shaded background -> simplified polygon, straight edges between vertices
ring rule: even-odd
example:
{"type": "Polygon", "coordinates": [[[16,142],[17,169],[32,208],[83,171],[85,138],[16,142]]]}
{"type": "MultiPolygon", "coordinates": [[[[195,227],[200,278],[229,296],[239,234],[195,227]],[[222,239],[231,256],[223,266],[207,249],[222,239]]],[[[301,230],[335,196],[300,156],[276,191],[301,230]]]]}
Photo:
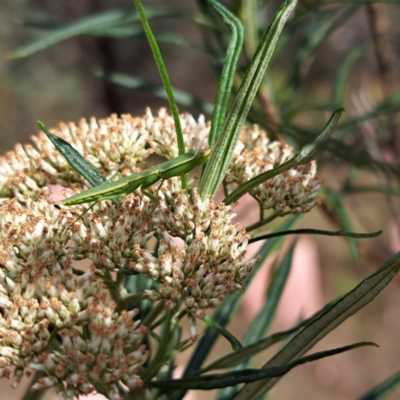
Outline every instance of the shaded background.
{"type": "MultiPolygon", "coordinates": [[[[52,27],[113,8],[133,10],[131,1],[82,0],[78,2],[60,1],[3,0],[0,4],[0,147],[2,152],[12,149],[14,143],[29,141],[29,137],[37,132],[36,119],[43,120],[49,127],[68,121],[78,122],[81,117],[104,117],[112,113],[142,114],[147,105],[154,111],[168,103],[144,90],[133,90],[112,84],[94,74],[96,68],[128,74],[154,84],[161,84],[158,72],[145,37],[121,39],[83,36],[69,39],[25,58],[10,60],[9,55],[12,50],[46,33],[52,27]]],[[[322,12],[340,12],[346,4],[320,7],[317,2],[305,1],[297,7],[297,13],[306,12],[307,17],[283,45],[268,74],[268,85],[276,90],[267,91],[265,101],[257,102],[249,116],[272,132],[271,124],[276,114],[281,121],[291,108],[282,109],[292,89],[296,92],[294,106],[329,103],[337,83],[337,73],[353,49],[364,50],[355,63],[348,80],[343,101],[347,111],[343,119],[359,116],[396,93],[399,88],[400,34],[400,8],[398,4],[359,4],[349,18],[340,23],[304,61],[297,73],[293,70],[304,43],[307,25],[319,18],[322,12]]],[[[287,288],[272,331],[289,328],[301,315],[306,316],[337,296],[348,291],[387,260],[399,247],[399,203],[397,197],[377,192],[346,193],[342,198],[354,230],[363,232],[385,229],[380,238],[359,241],[361,259],[356,261],[345,239],[314,237],[302,242],[295,260],[292,282],[287,288]]],[[[353,399],[400,369],[399,320],[400,279],[395,279],[372,303],[331,333],[316,346],[315,351],[344,345],[361,340],[377,342],[381,348],[364,348],[295,369],[282,379],[271,393],[270,399],[353,399]]],[[[387,115],[379,115],[354,125],[354,134],[335,135],[354,150],[354,159],[345,159],[331,150],[320,154],[320,175],[326,179],[326,187],[343,192],[344,183],[350,174],[355,174],[358,185],[381,185],[381,189],[398,194],[396,175],[361,166],[355,170],[353,165],[359,165],[356,155],[365,150],[377,160],[389,164],[398,172],[398,106],[396,101],[387,115]]],[[[195,97],[212,103],[218,83],[219,60],[194,47],[160,44],[173,86],[191,93],[195,97]]],[[[200,48],[203,44],[204,29],[190,21],[179,18],[151,19],[153,30],[160,32],[175,32],[200,48]]],[[[267,272],[258,279],[260,286],[249,290],[248,298],[230,327],[240,339],[247,326],[242,322],[255,314],[255,308],[262,300],[268,276],[267,272]]],[[[328,205],[313,210],[302,221],[301,226],[337,230],[342,226],[328,205]]],[[[146,8],[169,8],[192,16],[200,16],[199,5],[195,0],[155,1],[145,1],[146,8]]],[[[327,106],[325,111],[312,110],[298,115],[292,120],[311,129],[320,129],[330,114],[327,106]]],[[[257,16],[260,29],[264,29],[279,5],[277,1],[269,1],[257,16]]],[[[278,130],[271,135],[279,134],[294,145],[302,141],[288,129],[278,130]]],[[[7,381],[2,381],[6,398],[20,398],[19,394],[11,390],[7,381]]],[[[213,359],[228,351],[227,343],[220,341],[213,359]]],[[[242,56],[242,65],[247,64],[251,54],[248,46],[242,56]]],[[[200,109],[180,106],[180,110],[199,115],[200,109]]],[[[400,398],[399,388],[386,399],[400,398]]],[[[240,10],[240,1],[229,3],[235,10],[240,10]]],[[[210,398],[212,394],[203,392],[197,398],[210,398]]],[[[212,37],[209,42],[218,49],[218,44],[212,37]]],[[[183,363],[188,356],[184,353],[180,358],[183,363]]]]}

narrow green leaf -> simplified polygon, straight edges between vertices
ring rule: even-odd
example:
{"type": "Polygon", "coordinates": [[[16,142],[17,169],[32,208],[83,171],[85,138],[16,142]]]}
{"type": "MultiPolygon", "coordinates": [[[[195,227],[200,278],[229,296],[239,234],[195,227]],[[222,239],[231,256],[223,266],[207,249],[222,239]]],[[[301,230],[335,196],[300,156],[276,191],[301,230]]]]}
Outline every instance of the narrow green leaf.
{"type": "MultiPolygon", "coordinates": [[[[174,120],[178,147],[180,156],[185,153],[185,148],[182,129],[180,121],[178,108],[175,101],[174,95],[167,71],[159,48],[156,40],[149,24],[146,14],[146,12],[140,0],[133,0],[140,16],[141,21],[147,37],[160,74],[169,102],[172,115],[174,120]]],[[[181,177],[182,181],[182,188],[187,190],[187,176],[186,174],[181,177]]]]}
{"type": "Polygon", "coordinates": [[[309,355],[294,361],[284,366],[271,367],[267,369],[248,369],[219,374],[213,374],[190,378],[164,381],[154,381],[150,383],[151,386],[169,391],[179,389],[193,389],[208,390],[226,387],[236,385],[240,383],[246,383],[255,382],[270,377],[279,377],[285,374],[295,367],[303,364],[341,353],[364,346],[378,346],[374,343],[370,342],[361,342],[339,348],[320,352],[309,355]]]}
{"type": "Polygon", "coordinates": [[[234,367],[246,361],[251,357],[257,354],[263,350],[280,341],[289,337],[304,327],[310,324],[314,321],[319,318],[319,316],[338,302],[343,296],[340,297],[330,302],[317,312],[291,329],[284,331],[275,333],[253,344],[244,347],[236,352],[231,353],[212,363],[200,371],[199,374],[202,373],[207,372],[213,369],[218,369],[234,367]]]}
{"type": "Polygon", "coordinates": [[[46,135],[56,148],[65,158],[71,166],[74,169],[88,181],[92,186],[96,186],[102,184],[107,180],[97,171],[98,170],[86,161],[84,157],[80,155],[78,151],[73,148],[70,144],[63,139],[56,136],[49,132],[49,131],[41,121],[37,121],[40,128],[46,135]]]}
{"type": "Polygon", "coordinates": [[[227,330],[223,327],[218,324],[212,319],[207,316],[202,319],[209,327],[210,327],[216,330],[217,331],[231,343],[232,347],[232,348],[235,352],[243,347],[237,338],[233,335],[227,330]]]}
{"type": "Polygon", "coordinates": [[[294,250],[296,243],[295,241],[286,253],[279,267],[273,272],[268,289],[264,307],[259,312],[250,325],[243,339],[243,345],[245,346],[256,342],[262,338],[269,328],[273,320],[290,272],[294,250]]]}
{"type": "MultiPolygon", "coordinates": [[[[352,230],[352,226],[347,212],[345,209],[343,202],[339,194],[333,191],[328,188],[324,188],[325,200],[330,204],[336,215],[339,219],[342,225],[345,230],[352,230]]],[[[348,242],[353,259],[357,261],[360,259],[359,249],[358,242],[353,237],[349,237],[348,242]]]]}
{"type": "Polygon", "coordinates": [[[379,400],[384,398],[388,394],[392,392],[400,383],[400,371],[376,386],[361,397],[357,400],[379,400]]]}
{"type": "MultiPolygon", "coordinates": [[[[361,282],[357,287],[335,302],[322,313],[314,321],[309,324],[300,332],[273,357],[263,368],[269,368],[273,366],[280,366],[285,365],[294,359],[301,356],[318,342],[328,333],[375,298],[376,295],[387,285],[400,269],[400,253],[398,253],[384,264],[380,269],[361,282]]],[[[266,379],[255,383],[245,385],[234,400],[247,400],[251,398],[257,398],[265,393],[277,382],[277,378],[266,379]]]]}
{"type": "MultiPolygon", "coordinates": [[[[153,84],[145,81],[140,78],[133,76],[117,72],[107,71],[97,68],[94,72],[95,75],[117,85],[130,89],[142,90],[150,93],[159,98],[168,99],[164,87],[159,85],[153,84]]],[[[200,109],[203,112],[211,115],[215,105],[197,98],[188,92],[178,89],[174,87],[173,90],[176,102],[186,107],[192,107],[200,109]]]]}
{"type": "Polygon", "coordinates": [[[286,331],[275,333],[270,336],[255,343],[244,347],[237,351],[229,354],[221,358],[210,364],[201,370],[201,374],[215,369],[221,369],[234,367],[246,361],[253,356],[257,354],[276,343],[286,338],[301,328],[301,325],[286,331]]]}
{"type": "Polygon", "coordinates": [[[337,109],[332,115],[327,124],[321,133],[313,142],[303,147],[293,158],[273,169],[265,172],[253,178],[241,185],[224,199],[224,203],[228,205],[234,202],[254,188],[265,182],[273,177],[299,165],[307,163],[314,154],[319,146],[327,139],[334,129],[343,109],[337,109]]]}
{"type": "Polygon", "coordinates": [[[344,61],[339,68],[337,73],[332,96],[332,100],[335,104],[340,105],[342,104],[344,100],[345,90],[353,67],[355,63],[359,58],[365,51],[365,47],[358,47],[350,52],[344,61]]]}
{"type": "Polygon", "coordinates": [[[308,234],[312,234],[330,236],[339,236],[355,238],[361,239],[364,238],[370,238],[379,236],[382,232],[382,230],[377,231],[369,233],[360,233],[344,231],[330,231],[314,229],[297,229],[295,230],[290,230],[274,232],[267,234],[262,235],[255,237],[249,239],[248,244],[253,243],[257,241],[269,239],[273,237],[284,236],[289,235],[308,234]]]}
{"type": "Polygon", "coordinates": [[[245,33],[244,35],[245,39],[245,47],[247,56],[250,57],[255,53],[257,46],[259,42],[259,24],[257,23],[259,19],[260,7],[257,0],[242,0],[241,5],[241,17],[243,22],[245,33]]]}
{"type": "MultiPolygon", "coordinates": [[[[41,38],[34,40],[27,44],[19,47],[10,53],[10,57],[14,59],[26,57],[39,51],[47,48],[61,41],[77,36],[96,32],[99,33],[110,28],[139,20],[138,14],[134,11],[112,10],[107,10],[107,11],[86,17],[61,26],[55,29],[41,38]]],[[[151,18],[156,17],[173,15],[169,10],[155,10],[151,12],[151,18]]]]}
{"type": "Polygon", "coordinates": [[[228,27],[231,33],[231,37],[229,43],[219,84],[215,103],[215,107],[212,116],[212,121],[209,138],[209,144],[211,148],[217,139],[224,122],[230,94],[233,84],[236,68],[243,44],[243,27],[239,19],[221,4],[213,0],[208,0],[208,2],[228,27]]]}
{"type": "MultiPolygon", "coordinates": [[[[341,140],[334,138],[330,138],[320,147],[335,156],[347,162],[353,166],[366,169],[376,173],[376,169],[387,174],[391,174],[397,177],[400,177],[400,169],[393,165],[374,159],[366,150],[356,151],[353,146],[347,145],[341,140]]],[[[285,127],[285,133],[295,140],[298,143],[305,143],[313,138],[315,134],[310,132],[309,130],[294,124],[288,123],[285,127]]],[[[346,129],[353,132],[358,122],[347,124],[348,119],[346,121],[337,125],[338,132],[346,129]]],[[[391,111],[398,110],[400,106],[400,101],[399,104],[391,111]]]]}
{"type": "Polygon", "coordinates": [[[109,10],[109,11],[84,18],[57,29],[53,32],[37,40],[31,42],[14,50],[10,55],[12,59],[22,58],[44,49],[56,43],[64,40],[87,32],[94,29],[99,29],[122,23],[127,19],[132,18],[132,13],[127,14],[126,12],[119,10],[109,10]]]}
{"type": "Polygon", "coordinates": [[[345,128],[352,129],[358,124],[365,121],[376,117],[382,115],[389,115],[393,113],[398,112],[400,105],[400,89],[394,95],[385,98],[379,103],[372,108],[361,115],[356,116],[352,118],[347,119],[343,122],[338,125],[339,130],[345,128]]]}
{"type": "Polygon", "coordinates": [[[289,16],[296,4],[296,0],[287,0],[280,8],[269,26],[262,37],[260,43],[243,80],[233,104],[226,118],[222,129],[222,133],[214,147],[203,174],[199,189],[200,197],[205,198],[208,194],[213,198],[225,176],[230,163],[231,157],[241,131],[246,119],[252,103],[262,80],[281,32],[289,16]]]}

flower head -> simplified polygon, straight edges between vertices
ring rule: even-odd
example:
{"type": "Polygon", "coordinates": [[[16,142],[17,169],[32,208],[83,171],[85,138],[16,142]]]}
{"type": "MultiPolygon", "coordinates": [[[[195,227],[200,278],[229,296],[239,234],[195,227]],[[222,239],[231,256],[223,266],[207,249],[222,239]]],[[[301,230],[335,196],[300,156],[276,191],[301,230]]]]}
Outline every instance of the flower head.
{"type": "MultiPolygon", "coordinates": [[[[234,205],[216,204],[208,197],[202,199],[197,192],[195,173],[190,173],[188,190],[182,190],[180,177],[169,178],[159,186],[148,188],[159,201],[154,202],[137,189],[115,203],[100,200],[95,206],[54,206],[47,185],[58,184],[66,188],[84,189],[85,181],[56,150],[42,132],[34,141],[35,146],[18,146],[0,160],[0,195],[9,198],[0,203],[0,377],[13,377],[15,386],[25,376],[40,370],[42,377],[34,384],[33,389],[54,387],[62,400],[91,393],[99,382],[104,386],[109,398],[119,399],[119,384],[134,388],[141,386],[141,370],[149,354],[142,342],[148,328],[141,326],[137,309],[127,310],[126,305],[132,301],[124,284],[125,275],[138,275],[149,280],[148,290],[132,294],[135,298],[162,301],[168,310],[186,309],[192,337],[196,338],[196,318],[204,318],[208,309],[217,307],[227,295],[233,295],[244,291],[244,282],[259,259],[246,259],[248,238],[245,229],[232,222],[234,205]],[[89,261],[87,268],[80,267],[83,260],[89,261]]],[[[173,119],[162,109],[155,117],[148,108],[144,117],[115,116],[102,120],[82,120],[79,125],[63,124],[53,132],[68,141],[95,167],[107,178],[116,170],[131,174],[153,152],[168,158],[177,157],[178,150],[173,119]]],[[[288,209],[294,213],[308,211],[316,202],[316,197],[321,181],[315,174],[315,164],[308,170],[298,167],[277,176],[251,192],[265,208],[272,208],[280,212],[288,209]]],[[[237,184],[285,162],[293,155],[290,147],[275,142],[269,143],[264,133],[256,127],[252,130],[246,129],[236,148],[226,182],[237,184]]],[[[210,126],[201,116],[197,121],[189,113],[181,116],[186,150],[206,148],[210,126]]]]}
{"type": "Polygon", "coordinates": [[[119,381],[133,388],[142,384],[137,372],[148,356],[140,342],[145,330],[139,326],[140,321],[134,319],[139,310],[115,312],[116,307],[106,286],[93,267],[85,272],[73,268],[74,257],[68,244],[71,239],[71,230],[65,229],[73,218],[69,211],[56,209],[45,193],[41,193],[36,202],[25,195],[25,204],[20,204],[16,199],[6,200],[0,206],[1,239],[0,244],[0,369],[2,376],[13,374],[16,385],[24,374],[29,375],[34,371],[41,371],[45,375],[32,387],[36,389],[53,386],[63,399],[91,392],[95,383],[106,383],[114,389],[119,381]],[[55,334],[60,337],[60,344],[54,347],[55,334]],[[85,335],[83,326],[89,327],[90,336],[85,335]]]}
{"type": "MultiPolygon", "coordinates": [[[[257,199],[261,207],[266,210],[273,209],[279,213],[289,212],[297,214],[309,211],[315,204],[319,204],[317,197],[323,180],[316,175],[316,164],[314,160],[308,169],[303,165],[295,167],[276,176],[251,190],[250,194],[257,199]]],[[[227,183],[241,183],[249,180],[286,162],[293,157],[293,149],[289,146],[276,141],[269,143],[265,133],[255,126],[253,132],[248,129],[243,130],[241,137],[237,144],[226,180],[227,183]]]]}

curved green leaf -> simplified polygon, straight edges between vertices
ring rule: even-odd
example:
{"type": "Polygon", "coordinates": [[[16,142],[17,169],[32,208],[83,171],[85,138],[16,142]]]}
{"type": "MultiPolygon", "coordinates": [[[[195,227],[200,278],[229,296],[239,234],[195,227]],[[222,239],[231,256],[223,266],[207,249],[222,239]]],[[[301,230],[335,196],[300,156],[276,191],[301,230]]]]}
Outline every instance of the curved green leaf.
{"type": "Polygon", "coordinates": [[[213,148],[213,151],[208,161],[200,184],[199,191],[202,199],[209,195],[213,198],[225,176],[230,163],[231,157],[241,131],[266,70],[279,37],[285,24],[296,4],[296,0],[287,0],[280,8],[265,32],[262,37],[260,43],[243,80],[233,104],[226,118],[222,129],[222,133],[213,148]]]}
{"type": "MultiPolygon", "coordinates": [[[[400,269],[400,253],[398,253],[384,264],[379,270],[364,280],[354,289],[336,301],[300,332],[268,362],[263,366],[266,368],[285,365],[295,358],[299,357],[307,351],[319,341],[328,333],[375,298],[376,295],[387,285],[400,269]]],[[[248,400],[252,398],[257,398],[267,392],[276,382],[278,378],[268,378],[261,381],[245,385],[234,400],[248,400]]]]}
{"type": "Polygon", "coordinates": [[[219,369],[230,368],[238,365],[246,361],[250,358],[276,343],[286,338],[301,328],[302,325],[299,325],[287,331],[280,332],[273,334],[266,338],[261,340],[256,343],[246,346],[239,350],[235,352],[229,354],[213,362],[202,369],[200,373],[208,372],[215,369],[219,369]]]}
{"type": "Polygon", "coordinates": [[[221,4],[213,0],[208,0],[208,2],[228,27],[231,33],[231,36],[225,58],[216,98],[214,112],[213,110],[212,121],[209,138],[209,143],[210,147],[213,146],[219,134],[225,119],[226,111],[238,61],[243,44],[243,27],[239,19],[221,4]]]}
{"type": "Polygon", "coordinates": [[[357,400],[379,400],[383,398],[388,394],[394,390],[400,383],[400,371],[376,386],[361,397],[357,400]]]}
{"type": "MultiPolygon", "coordinates": [[[[162,57],[159,47],[149,24],[146,12],[140,0],[133,0],[137,9],[150,46],[159,71],[168,99],[171,111],[174,121],[179,153],[181,155],[185,153],[185,148],[183,135],[179,115],[178,107],[177,107],[167,70],[162,57]]],[[[187,189],[187,175],[182,175],[182,188],[187,189]]]]}
{"type": "MultiPolygon", "coordinates": [[[[339,193],[337,193],[328,188],[324,188],[325,198],[326,202],[331,206],[339,220],[344,229],[351,230],[352,228],[351,222],[347,212],[345,209],[342,199],[339,193]]],[[[354,260],[358,261],[360,258],[358,243],[353,237],[349,237],[348,242],[352,256],[354,260]]]]}
{"type": "MultiPolygon", "coordinates": [[[[168,99],[165,90],[163,86],[150,83],[145,81],[140,78],[122,73],[110,71],[110,73],[99,68],[94,71],[95,75],[117,85],[130,89],[142,90],[150,93],[160,98],[168,99]]],[[[186,107],[194,107],[200,109],[203,113],[212,114],[215,105],[197,98],[188,92],[178,89],[174,87],[173,90],[176,102],[186,107]]]]}
{"type": "Polygon", "coordinates": [[[379,347],[375,343],[369,342],[361,342],[339,348],[320,352],[309,355],[283,366],[275,367],[271,367],[267,369],[248,369],[219,374],[213,374],[190,378],[164,381],[153,381],[149,384],[154,387],[166,390],[187,389],[193,389],[208,390],[226,387],[236,385],[240,383],[248,383],[253,382],[270,377],[279,377],[285,374],[295,367],[303,364],[341,353],[364,346],[374,346],[379,347]]]}
{"type": "MultiPolygon", "coordinates": [[[[39,51],[47,48],[57,43],[70,38],[84,34],[89,34],[100,33],[114,27],[140,20],[138,15],[135,11],[109,10],[104,12],[88,16],[78,20],[61,26],[55,29],[41,38],[34,40],[27,44],[19,47],[11,52],[10,58],[14,59],[26,57],[39,51]]],[[[171,16],[174,14],[167,10],[153,10],[149,12],[149,18],[171,16]]]]}
{"type": "Polygon", "coordinates": [[[236,351],[243,348],[243,347],[237,338],[233,336],[230,332],[220,325],[213,321],[210,317],[206,316],[202,320],[210,327],[216,330],[217,331],[231,343],[232,347],[233,350],[236,351]]]}
{"type": "Polygon", "coordinates": [[[251,323],[243,339],[243,345],[247,345],[256,342],[262,338],[270,327],[274,317],[291,269],[293,254],[297,242],[295,241],[290,247],[279,266],[272,274],[268,288],[264,306],[251,323]]]}
{"type": "Polygon", "coordinates": [[[320,135],[311,143],[303,147],[293,158],[273,169],[265,172],[253,178],[241,185],[224,199],[224,203],[228,205],[234,202],[254,188],[265,182],[273,177],[299,165],[307,163],[314,154],[317,149],[329,136],[332,132],[343,110],[340,108],[334,112],[320,135]]]}
{"type": "Polygon", "coordinates": [[[321,235],[330,236],[339,236],[355,238],[361,239],[364,238],[370,238],[379,236],[382,232],[382,230],[377,231],[369,233],[360,233],[344,231],[330,231],[315,229],[308,229],[300,229],[280,231],[270,233],[251,238],[249,239],[248,244],[253,243],[257,241],[269,239],[273,237],[284,236],[288,235],[309,234],[321,235]]]}
{"type": "Polygon", "coordinates": [[[336,79],[332,96],[332,101],[338,105],[343,103],[346,86],[348,82],[353,67],[355,63],[359,58],[365,51],[365,47],[358,47],[351,51],[344,61],[341,65],[336,75],[336,79]]]}

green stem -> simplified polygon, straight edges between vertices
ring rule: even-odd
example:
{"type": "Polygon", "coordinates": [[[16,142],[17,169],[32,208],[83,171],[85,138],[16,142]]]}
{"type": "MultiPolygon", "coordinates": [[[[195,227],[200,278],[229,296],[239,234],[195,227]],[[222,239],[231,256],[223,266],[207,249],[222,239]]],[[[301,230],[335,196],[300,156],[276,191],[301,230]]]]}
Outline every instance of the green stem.
{"type": "Polygon", "coordinates": [[[169,310],[167,313],[167,317],[164,326],[164,330],[157,352],[154,357],[148,369],[143,373],[142,378],[145,387],[151,380],[157,373],[163,364],[163,363],[168,352],[168,348],[173,335],[173,332],[175,327],[174,320],[174,310],[169,310]]]}
{"type": "Polygon", "coordinates": [[[249,232],[266,224],[272,221],[278,217],[282,217],[292,213],[289,211],[284,212],[279,213],[277,212],[272,214],[268,217],[261,220],[247,227],[246,226],[246,231],[249,232]]]}
{"type": "MultiPolygon", "coordinates": [[[[142,24],[144,29],[156,62],[169,102],[175,125],[179,154],[185,154],[185,149],[183,135],[180,121],[178,108],[176,103],[166,67],[165,66],[161,53],[148,21],[145,10],[140,0],[133,0],[140,16],[142,24]]],[[[186,174],[181,177],[182,181],[182,189],[188,189],[187,180],[187,176],[186,174]]]]}
{"type": "Polygon", "coordinates": [[[110,272],[111,271],[105,270],[104,273],[104,278],[103,282],[105,282],[110,292],[111,296],[116,303],[119,304],[121,300],[120,294],[118,288],[115,281],[114,281],[110,272]]]}
{"type": "Polygon", "coordinates": [[[122,299],[119,303],[116,309],[117,312],[119,312],[123,310],[127,307],[129,303],[137,303],[142,300],[143,300],[144,292],[140,292],[142,293],[138,293],[132,294],[122,299]]]}
{"type": "Polygon", "coordinates": [[[163,301],[160,301],[156,306],[152,308],[152,309],[143,321],[141,325],[149,327],[152,323],[159,315],[165,308],[165,305],[163,301]]]}

